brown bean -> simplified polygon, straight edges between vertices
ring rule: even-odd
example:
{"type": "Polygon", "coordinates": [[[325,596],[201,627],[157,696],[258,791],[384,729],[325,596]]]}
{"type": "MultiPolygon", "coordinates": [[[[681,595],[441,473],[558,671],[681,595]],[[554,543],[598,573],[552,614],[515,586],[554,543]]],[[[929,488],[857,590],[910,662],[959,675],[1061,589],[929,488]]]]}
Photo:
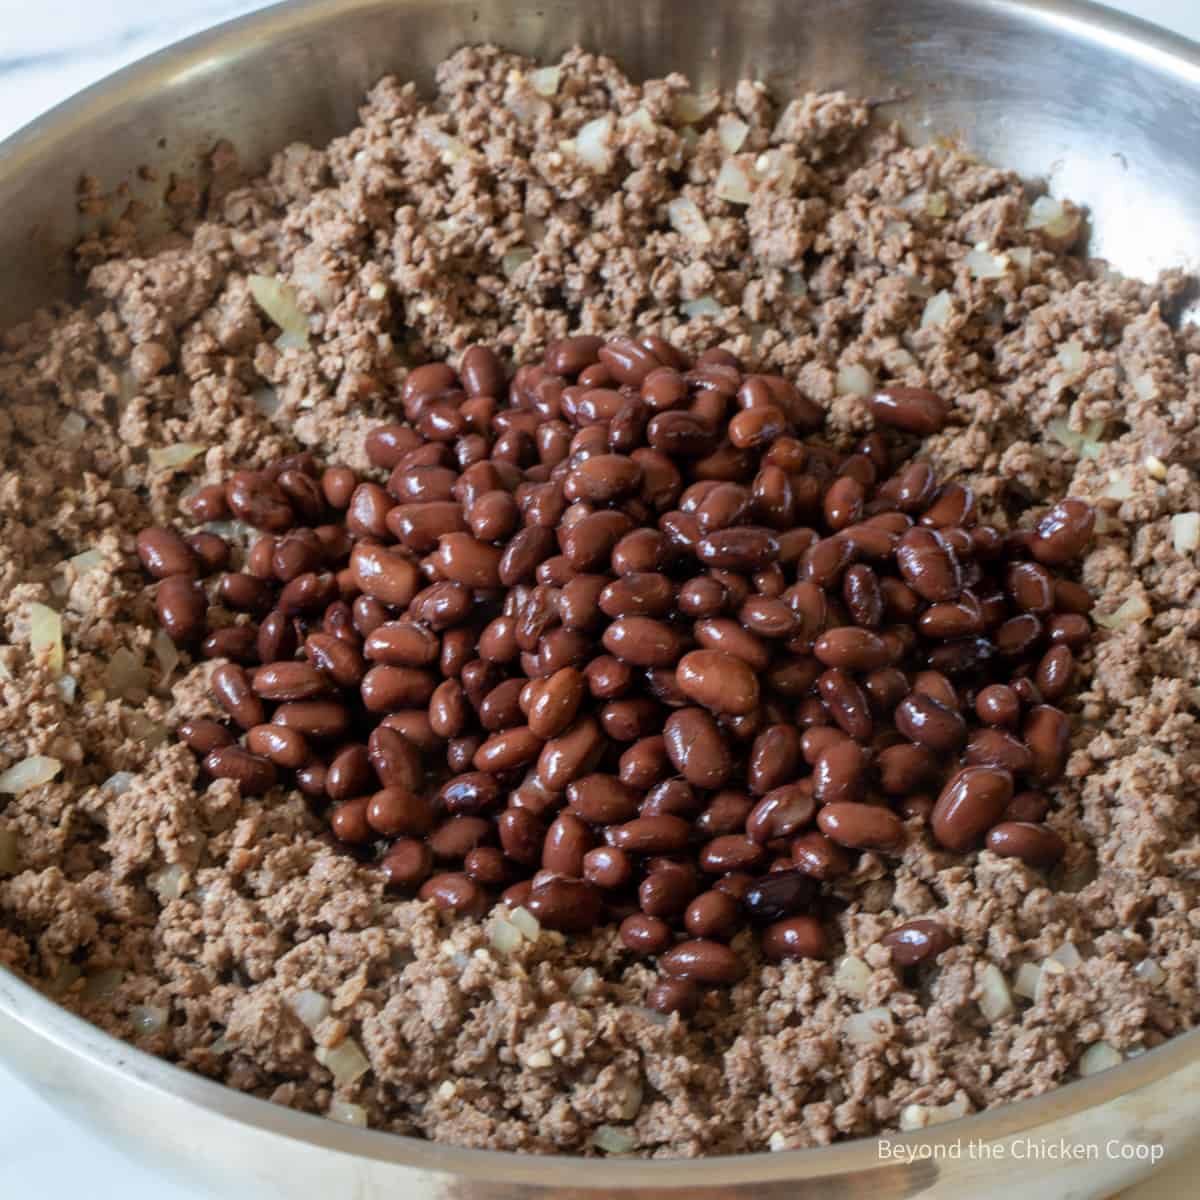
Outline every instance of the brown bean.
{"type": "Polygon", "coordinates": [[[315,699],[283,703],[277,708],[271,719],[272,723],[295,729],[307,737],[322,740],[339,737],[347,732],[350,722],[350,716],[344,704],[332,699],[315,699]]]}
{"type": "Polygon", "coordinates": [[[492,840],[496,828],[487,820],[473,816],[455,816],[437,826],[427,839],[436,859],[444,861],[460,861],[473,849],[492,840]]]}
{"type": "Polygon", "coordinates": [[[551,824],[541,847],[541,864],[545,869],[564,876],[579,877],[584,874],[584,858],[593,845],[593,837],[587,825],[571,812],[564,812],[559,814],[551,824]]]}
{"type": "Polygon", "coordinates": [[[850,671],[872,671],[889,664],[890,656],[887,645],[878,634],[869,629],[852,626],[843,626],[823,633],[816,640],[813,646],[813,653],[824,665],[850,671]]]}
{"type": "Polygon", "coordinates": [[[606,629],[602,639],[605,649],[620,659],[636,666],[649,667],[673,667],[683,651],[683,639],[675,629],[664,622],[644,617],[624,617],[615,621],[606,629]]]}
{"type": "Polygon", "coordinates": [[[208,606],[203,588],[191,573],[169,575],[158,586],[155,601],[158,620],[165,631],[176,644],[185,644],[197,640],[204,632],[208,606]]]}
{"type": "Polygon", "coordinates": [[[1043,784],[1052,783],[1061,776],[1065,768],[1069,751],[1070,729],[1066,715],[1060,710],[1048,705],[1036,705],[1027,715],[1022,730],[1022,738],[1033,754],[1033,778],[1043,784]]]}
{"type": "Polygon", "coordinates": [[[767,670],[771,660],[771,651],[768,645],[748,631],[735,621],[723,618],[697,620],[694,629],[696,638],[702,648],[723,652],[746,663],[755,673],[767,670]]]}
{"type": "Polygon", "coordinates": [[[535,815],[526,809],[511,807],[500,814],[495,824],[505,856],[511,860],[525,866],[538,866],[542,861],[544,843],[547,837],[546,827],[535,815]]]}
{"type": "Polygon", "coordinates": [[[402,608],[408,606],[417,593],[419,578],[416,568],[412,562],[383,546],[371,543],[359,542],[351,553],[350,567],[356,585],[362,592],[386,605],[402,608]]]}
{"type": "Polygon", "coordinates": [[[757,706],[759,699],[759,687],[757,677],[744,661],[722,651],[701,649],[689,652],[678,661],[675,677],[680,690],[692,700],[715,712],[741,714],[753,711],[757,706]]]}
{"type": "Polygon", "coordinates": [[[668,948],[672,942],[671,930],[665,921],[657,917],[638,913],[626,917],[622,922],[619,929],[620,940],[629,949],[637,953],[649,956],[659,954],[668,948]]]}
{"type": "Polygon", "coordinates": [[[895,552],[895,559],[905,583],[922,598],[931,602],[953,601],[962,589],[962,571],[957,557],[945,539],[939,532],[921,527],[912,527],[901,537],[895,552]]]}
{"type": "Polygon", "coordinates": [[[968,742],[964,756],[966,764],[996,766],[1015,774],[1029,772],[1033,766],[1033,755],[1026,745],[1011,734],[1001,729],[991,728],[976,731],[968,742]]]}
{"type": "Polygon", "coordinates": [[[722,891],[713,890],[703,893],[690,902],[684,914],[684,927],[693,938],[726,940],[733,936],[741,922],[741,911],[738,902],[732,897],[722,891]]]}
{"type": "Polygon", "coordinates": [[[876,393],[872,398],[870,404],[871,411],[876,421],[908,433],[923,437],[938,433],[944,428],[950,407],[937,393],[925,388],[905,386],[893,386],[876,393]]]}
{"type": "Polygon", "coordinates": [[[701,869],[707,873],[721,875],[734,871],[752,872],[762,867],[765,857],[765,850],[757,842],[739,834],[724,834],[713,838],[700,849],[699,860],[701,869]]]}
{"type": "Polygon", "coordinates": [[[904,841],[904,826],[896,815],[888,809],[869,804],[850,802],[837,802],[825,806],[818,812],[817,823],[821,832],[840,845],[856,849],[896,850],[904,841]]]}
{"type": "Polygon", "coordinates": [[[252,689],[248,675],[240,666],[228,664],[215,668],[210,677],[210,688],[217,700],[239,726],[247,730],[265,722],[265,715],[262,703],[252,689]]]}
{"type": "Polygon", "coordinates": [[[587,851],[582,857],[582,873],[584,878],[599,887],[606,889],[617,889],[626,887],[633,879],[634,871],[633,862],[626,852],[615,847],[601,846],[587,851]]]}
{"type": "Polygon", "coordinates": [[[994,684],[983,688],[977,695],[975,705],[976,712],[980,720],[990,726],[1010,728],[1015,727],[1020,718],[1020,701],[1010,687],[1002,684],[994,684]]]}
{"type": "Polygon", "coordinates": [[[439,909],[456,912],[465,916],[480,917],[486,910],[487,902],[486,895],[482,888],[465,874],[449,872],[436,875],[428,879],[421,886],[418,892],[418,899],[431,902],[439,909]]]}
{"type": "Polygon", "coordinates": [[[813,767],[813,793],[817,802],[824,805],[860,800],[863,794],[868,763],[866,753],[858,743],[849,739],[843,739],[823,749],[813,767]]]}
{"type": "Polygon", "coordinates": [[[677,772],[695,787],[719,788],[728,780],[732,772],[732,759],[729,748],[712,718],[704,709],[690,707],[673,711],[665,723],[664,736],[668,755],[677,772]]]}
{"type": "Polygon", "coordinates": [[[250,752],[237,745],[225,745],[211,750],[203,760],[204,769],[214,778],[231,780],[237,784],[242,794],[247,796],[260,795],[270,790],[276,783],[276,770],[271,761],[250,752]]]}
{"type": "Polygon", "coordinates": [[[545,743],[526,726],[522,725],[507,729],[488,738],[479,748],[472,759],[476,770],[499,773],[527,765],[538,759],[545,743]]]}
{"type": "Polygon", "coordinates": [[[918,918],[899,926],[880,937],[880,944],[889,950],[893,962],[897,967],[906,968],[935,959],[953,944],[951,936],[942,924],[926,918],[918,918]]]}
{"type": "Polygon", "coordinates": [[[936,803],[931,820],[931,829],[938,842],[947,848],[963,852],[972,848],[1000,818],[1013,795],[1013,780],[1010,772],[996,767],[976,765],[962,768],[945,785],[936,803]]]}
{"type": "Polygon", "coordinates": [[[379,725],[371,732],[367,743],[370,762],[381,785],[385,788],[400,788],[415,792],[421,789],[424,775],[418,750],[402,734],[386,725],[379,725]]]}
{"type": "MultiPolygon", "coordinates": [[[[214,749],[235,744],[235,739],[228,729],[216,721],[204,718],[195,718],[184,722],[177,728],[177,734],[197,755],[204,756],[214,749]]],[[[251,747],[255,754],[263,751],[251,747]]]]}
{"type": "Polygon", "coordinates": [[[795,839],[791,845],[792,860],[797,870],[818,880],[826,881],[847,873],[851,866],[850,859],[839,845],[821,832],[814,830],[795,839]]]}
{"type": "Polygon", "coordinates": [[[787,918],[767,927],[762,934],[762,949],[767,958],[773,961],[780,961],[810,958],[820,959],[828,956],[827,939],[819,922],[814,917],[801,915],[787,918]]]}
{"type": "Polygon", "coordinates": [[[371,841],[372,831],[366,820],[366,812],[369,801],[369,797],[357,797],[335,806],[329,813],[329,822],[334,835],[341,841],[348,844],[358,845],[371,841]]]}
{"type": "Polygon", "coordinates": [[[255,528],[276,533],[283,532],[290,528],[294,521],[294,514],[286,496],[278,484],[262,474],[248,471],[239,471],[231,475],[225,486],[225,499],[234,516],[255,528]]]}
{"type": "Polygon", "coordinates": [[[913,692],[897,706],[894,717],[896,728],[909,740],[938,753],[945,753],[957,750],[966,739],[966,726],[960,714],[932,697],[923,693],[913,692]]]}
{"type": "Polygon", "coordinates": [[[428,703],[435,689],[435,677],[431,672],[417,668],[382,665],[371,667],[365,674],[359,687],[363,703],[370,713],[385,713],[407,708],[419,707],[428,703]]]}
{"type": "Polygon", "coordinates": [[[370,798],[366,813],[366,820],[374,831],[385,836],[417,836],[426,834],[433,828],[434,816],[432,807],[427,799],[405,789],[392,787],[375,792],[370,798]]]}
{"type": "Polygon", "coordinates": [[[215,630],[204,639],[200,647],[201,654],[206,658],[226,658],[243,665],[253,664],[258,658],[257,648],[260,631],[256,631],[253,625],[234,625],[215,630]]]}
{"type": "Polygon", "coordinates": [[[840,668],[831,668],[820,675],[817,681],[818,690],[822,701],[838,726],[848,735],[859,740],[866,740],[872,735],[873,723],[867,699],[861,688],[853,678],[840,668]]]}
{"type": "Polygon", "coordinates": [[[1060,835],[1049,827],[1035,823],[1007,821],[996,825],[989,832],[986,839],[987,848],[1001,857],[1016,857],[1033,866],[1048,867],[1055,865],[1065,854],[1066,846],[1060,835]]]}
{"type": "Polygon", "coordinates": [[[917,791],[937,776],[941,765],[938,755],[927,746],[904,743],[885,748],[878,754],[877,761],[881,787],[886,794],[893,796],[903,796],[917,791]]]}
{"type": "Polygon", "coordinates": [[[552,791],[562,791],[571,782],[585,775],[594,768],[604,750],[605,742],[600,726],[592,716],[583,716],[563,733],[545,743],[538,755],[537,774],[545,787],[552,791]]]}
{"type": "Polygon", "coordinates": [[[678,944],[660,957],[659,964],[663,972],[675,979],[726,986],[738,982],[746,971],[741,961],[732,950],[718,942],[705,939],[693,939],[678,944]]]}
{"type": "Polygon", "coordinates": [[[662,979],[653,986],[647,994],[646,1003],[649,1008],[666,1015],[677,1014],[683,1018],[693,1016],[700,1006],[701,993],[694,983],[680,979],[662,979]]]}
{"type": "Polygon", "coordinates": [[[330,690],[330,680],[312,664],[300,661],[268,663],[255,672],[252,685],[255,693],[264,699],[277,702],[309,699],[330,690]]]}
{"type": "Polygon", "coordinates": [[[691,836],[691,825],[681,818],[667,815],[658,816],[636,817],[621,824],[609,826],[605,832],[605,840],[611,845],[630,853],[643,854],[674,854],[686,849],[691,836]]]}
{"type": "Polygon", "coordinates": [[[1044,699],[1053,703],[1063,698],[1070,689],[1074,673],[1074,657],[1069,646],[1060,644],[1051,647],[1039,662],[1035,674],[1035,681],[1044,699]]]}
{"type": "Polygon", "coordinates": [[[246,747],[252,754],[268,759],[279,767],[296,771],[310,759],[310,750],[303,736],[296,731],[272,724],[263,724],[254,727],[247,732],[246,747]]]}
{"type": "Polygon", "coordinates": [[[1059,502],[1038,522],[1030,548],[1035,558],[1042,564],[1061,565],[1079,557],[1090,541],[1095,525],[1095,512],[1091,506],[1080,500],[1068,497],[1059,502]]]}
{"type": "Polygon", "coordinates": [[[544,927],[570,933],[587,932],[599,922],[602,908],[601,894],[593,885],[584,880],[555,877],[532,889],[525,907],[544,927]]]}
{"type": "Polygon", "coordinates": [[[739,571],[751,571],[760,569],[775,561],[779,552],[778,538],[774,531],[765,527],[741,526],[710,533],[701,538],[696,547],[696,556],[709,567],[739,571]]]}
{"type": "Polygon", "coordinates": [[[379,865],[389,885],[398,888],[411,889],[417,887],[429,877],[433,868],[433,854],[426,843],[410,838],[402,838],[392,843],[379,865]]]}
{"type": "Polygon", "coordinates": [[[196,555],[180,535],[170,528],[159,526],[151,526],[140,531],[136,539],[136,547],[139,558],[145,570],[156,579],[162,580],[174,575],[191,575],[196,573],[198,563],[196,555]]]}

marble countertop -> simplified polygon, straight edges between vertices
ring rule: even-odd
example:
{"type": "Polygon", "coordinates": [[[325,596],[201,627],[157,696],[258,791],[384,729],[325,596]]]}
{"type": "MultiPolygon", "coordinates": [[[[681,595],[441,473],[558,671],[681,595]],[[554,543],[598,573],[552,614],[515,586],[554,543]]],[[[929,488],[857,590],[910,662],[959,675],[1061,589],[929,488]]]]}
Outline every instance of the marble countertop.
{"type": "MultiPolygon", "coordinates": [[[[164,4],[148,4],[143,0],[0,0],[0,140],[71,94],[156,49],[226,19],[265,7],[267,0],[169,0],[164,4]]],[[[216,1200],[213,1196],[168,1182],[74,1126],[0,1067],[0,1173],[3,1196],[36,1196],[40,1200],[67,1200],[83,1194],[132,1200],[216,1200]]],[[[1160,24],[1200,41],[1200,4],[1193,0],[1111,0],[1112,6],[1160,24]]],[[[1146,1184],[1125,1193],[1121,1200],[1172,1200],[1195,1193],[1195,1180],[1200,1174],[1200,1149],[1181,1162],[1169,1165],[1146,1184]]]]}

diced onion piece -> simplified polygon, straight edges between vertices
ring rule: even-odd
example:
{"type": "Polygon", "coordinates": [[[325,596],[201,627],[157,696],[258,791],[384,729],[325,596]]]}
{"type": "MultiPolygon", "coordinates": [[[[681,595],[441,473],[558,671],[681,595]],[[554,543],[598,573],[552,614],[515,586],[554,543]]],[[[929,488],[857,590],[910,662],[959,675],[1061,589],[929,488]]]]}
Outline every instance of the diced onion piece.
{"type": "Polygon", "coordinates": [[[904,1106],[899,1116],[899,1128],[903,1131],[912,1131],[955,1120],[967,1115],[969,1105],[965,1097],[958,1097],[946,1104],[939,1106],[931,1106],[920,1104],[912,1104],[904,1106]]]}
{"type": "Polygon", "coordinates": [[[1141,623],[1151,618],[1153,614],[1152,610],[1143,595],[1130,596],[1111,614],[1093,614],[1095,623],[1109,629],[1118,630],[1141,623]]]}
{"type": "Polygon", "coordinates": [[[86,419],[80,414],[76,412],[68,412],[59,423],[57,440],[68,449],[76,449],[81,446],[88,426],[86,419]]]}
{"type": "Polygon", "coordinates": [[[1093,1075],[1119,1065],[1123,1060],[1123,1055],[1108,1043],[1101,1041],[1092,1044],[1084,1051],[1079,1060],[1078,1066],[1080,1075],[1084,1077],[1093,1075]]]}
{"type": "Polygon", "coordinates": [[[299,254],[293,265],[291,277],[295,284],[303,288],[315,298],[324,310],[328,311],[335,306],[338,296],[337,285],[317,255],[314,253],[306,255],[303,261],[312,265],[300,266],[301,260],[299,254]]]}
{"type": "Polygon", "coordinates": [[[583,997],[594,995],[600,989],[601,981],[598,973],[593,967],[586,967],[573,980],[569,990],[572,996],[583,997]]]}
{"type": "Polygon", "coordinates": [[[117,796],[127,793],[131,788],[135,777],[130,771],[118,771],[111,775],[101,786],[101,790],[117,796]]]}
{"type": "Polygon", "coordinates": [[[763,183],[777,187],[784,191],[789,190],[795,182],[798,172],[798,164],[790,148],[782,147],[769,150],[759,155],[754,161],[754,174],[763,183]]]}
{"type": "Polygon", "coordinates": [[[719,105],[720,98],[718,93],[710,93],[703,95],[692,93],[680,93],[672,98],[669,111],[672,122],[678,126],[698,124],[714,112],[719,105]]]}
{"type": "Polygon", "coordinates": [[[41,755],[34,755],[21,760],[0,774],[0,793],[16,795],[50,782],[62,771],[62,763],[57,758],[41,755]]]}
{"type": "Polygon", "coordinates": [[[74,676],[69,674],[63,674],[55,682],[55,687],[65,704],[71,704],[75,701],[78,690],[78,683],[74,676]]]}
{"type": "Polygon", "coordinates": [[[1036,963],[1026,962],[1019,967],[1014,981],[1013,990],[1015,994],[1029,1000],[1037,999],[1042,971],[1042,967],[1036,963]]]}
{"type": "Polygon", "coordinates": [[[419,126],[419,132],[422,139],[439,152],[440,159],[444,165],[451,166],[457,163],[470,161],[478,158],[476,152],[460,139],[451,135],[429,123],[425,123],[419,126]]]}
{"type": "Polygon", "coordinates": [[[159,448],[153,448],[148,451],[148,462],[152,471],[174,469],[185,465],[204,453],[206,449],[206,445],[195,443],[181,443],[159,448]]]}
{"type": "Polygon", "coordinates": [[[1147,373],[1143,373],[1133,377],[1130,382],[1136,394],[1140,399],[1150,401],[1158,396],[1158,385],[1152,376],[1147,373]]]}
{"type": "Polygon", "coordinates": [[[149,682],[149,671],[145,668],[140,659],[123,646],[114,652],[105,669],[105,684],[108,691],[119,697],[124,697],[145,691],[149,682]]]}
{"type": "Polygon", "coordinates": [[[174,642],[164,631],[159,629],[152,640],[152,649],[159,664],[164,682],[169,679],[180,662],[180,656],[174,642]]]}
{"type": "Polygon", "coordinates": [[[268,387],[262,387],[253,392],[251,398],[257,411],[262,415],[269,418],[275,415],[281,406],[282,401],[275,389],[268,387]]]}
{"type": "MultiPolygon", "coordinates": [[[[1151,985],[1158,985],[1164,982],[1167,977],[1165,972],[1156,960],[1148,958],[1138,963],[1134,968],[1134,973],[1138,978],[1151,985]]],[[[1,862],[0,864],[0,871],[4,870],[1,862]]]]}
{"type": "Polygon", "coordinates": [[[927,194],[925,202],[925,211],[929,216],[940,219],[946,217],[948,212],[948,207],[945,192],[935,191],[927,194]]]}
{"type": "Polygon", "coordinates": [[[688,197],[680,196],[671,200],[668,205],[668,218],[673,228],[690,241],[698,245],[706,245],[712,241],[712,233],[699,207],[688,197]]]}
{"type": "Polygon", "coordinates": [[[654,134],[656,127],[654,121],[648,110],[643,107],[640,107],[620,120],[623,127],[637,130],[647,134],[654,134]]]}
{"type": "Polygon", "coordinates": [[[1148,455],[1143,460],[1143,465],[1149,475],[1156,480],[1161,482],[1165,480],[1168,472],[1166,464],[1159,458],[1154,455],[1148,455]]]}
{"type": "Polygon", "coordinates": [[[308,344],[309,329],[307,315],[299,308],[295,291],[292,287],[276,278],[259,275],[249,275],[248,286],[255,301],[281,330],[281,336],[275,343],[278,348],[305,348],[308,344]]]}
{"type": "Polygon", "coordinates": [[[1011,247],[1007,252],[1009,258],[1023,275],[1028,275],[1031,271],[1033,253],[1031,247],[1011,247]]]}
{"type": "Polygon", "coordinates": [[[732,114],[723,114],[718,120],[716,128],[719,142],[724,152],[730,155],[738,153],[745,141],[750,129],[749,125],[732,114]]]}
{"type": "Polygon", "coordinates": [[[1176,552],[1182,555],[1189,554],[1200,548],[1200,512],[1185,512],[1172,515],[1170,522],[1173,546],[1176,552]]]}
{"type": "Polygon", "coordinates": [[[724,309],[717,300],[709,294],[690,301],[686,301],[680,305],[680,312],[690,320],[711,316],[716,317],[722,315],[724,309]]]}
{"type": "Polygon", "coordinates": [[[17,838],[14,830],[0,828],[0,876],[15,874],[17,869],[17,838]]]}
{"type": "Polygon", "coordinates": [[[178,864],[169,864],[160,870],[148,876],[146,881],[151,890],[155,892],[161,903],[165,904],[177,899],[183,894],[183,880],[185,872],[182,866],[178,864]]]}
{"type": "Polygon", "coordinates": [[[984,279],[1002,278],[1007,272],[1010,260],[1004,255],[995,255],[986,249],[977,246],[967,253],[965,261],[973,278],[984,279]]]}
{"type": "Polygon", "coordinates": [[[615,155],[613,140],[615,120],[611,112],[586,123],[578,132],[575,139],[575,152],[580,161],[597,173],[603,173],[611,168],[615,155]]]}
{"type": "Polygon", "coordinates": [[[526,939],[532,942],[539,938],[541,930],[540,924],[536,917],[525,908],[518,906],[509,914],[510,921],[521,933],[526,939]]]}
{"type": "Polygon", "coordinates": [[[852,1014],[843,1021],[842,1032],[848,1041],[860,1046],[880,1046],[886,1043],[894,1027],[893,1016],[888,1008],[876,1007],[852,1014]]]}
{"type": "Polygon", "coordinates": [[[129,731],[134,737],[143,741],[149,750],[162,744],[168,736],[168,730],[166,726],[149,718],[144,712],[136,711],[129,715],[128,720],[129,731]]]}
{"type": "Polygon", "coordinates": [[[91,549],[74,556],[67,560],[77,575],[82,576],[91,572],[102,566],[105,560],[104,555],[100,550],[91,549]]]}
{"type": "Polygon", "coordinates": [[[993,1023],[1010,1015],[1014,1009],[1013,999],[1007,980],[995,964],[989,963],[983,967],[979,1003],[980,1010],[988,1021],[993,1023]]]}
{"type": "Polygon", "coordinates": [[[166,1026],[168,1015],[167,1010],[159,1006],[135,1006],[130,1009],[130,1020],[136,1034],[151,1035],[159,1032],[166,1026]]]}
{"type": "Polygon", "coordinates": [[[945,326],[953,312],[953,305],[950,293],[943,289],[931,296],[924,308],[920,324],[921,329],[945,326]]]}
{"type": "Polygon", "coordinates": [[[335,1097],[330,1102],[327,1116],[331,1119],[350,1126],[362,1128],[367,1127],[367,1112],[363,1107],[335,1097]]]}
{"type": "Polygon", "coordinates": [[[346,1087],[354,1083],[370,1070],[370,1064],[356,1041],[347,1037],[334,1048],[318,1046],[314,1055],[319,1063],[330,1071],[338,1088],[346,1087]]]}
{"type": "Polygon", "coordinates": [[[852,955],[846,955],[839,960],[834,973],[834,982],[843,991],[860,999],[865,998],[868,992],[872,975],[871,968],[861,959],[852,955]]]}
{"type": "Polygon", "coordinates": [[[804,296],[808,294],[808,287],[807,280],[800,271],[785,272],[784,283],[784,292],[793,296],[804,296]]]}
{"type": "Polygon", "coordinates": [[[87,1001],[110,1000],[124,980],[125,972],[118,968],[106,968],[88,977],[85,982],[82,994],[87,1001]]]}
{"type": "Polygon", "coordinates": [[[550,66],[536,69],[530,73],[528,77],[530,85],[537,94],[547,97],[556,95],[560,84],[561,70],[558,66],[550,66]]]}
{"type": "Polygon", "coordinates": [[[626,1154],[636,1148],[637,1141],[629,1132],[618,1127],[607,1125],[602,1125],[597,1127],[593,1134],[592,1141],[596,1148],[607,1154],[626,1154]]]}
{"type": "Polygon", "coordinates": [[[510,954],[519,947],[523,939],[520,930],[516,927],[505,913],[502,906],[498,906],[494,911],[488,925],[488,935],[493,948],[502,955],[510,954]]]}
{"type": "Polygon", "coordinates": [[[525,246],[517,246],[503,254],[501,261],[501,268],[505,276],[511,278],[523,266],[534,258],[534,252],[532,248],[525,246]]]}
{"type": "Polygon", "coordinates": [[[1048,956],[1048,959],[1059,963],[1066,969],[1070,970],[1082,964],[1083,960],[1077,949],[1072,942],[1066,941],[1048,956]]]}
{"type": "Polygon", "coordinates": [[[750,177],[739,160],[731,158],[724,161],[718,173],[714,186],[714,195],[719,199],[732,204],[749,205],[753,198],[754,187],[750,177]]]}
{"type": "Polygon", "coordinates": [[[851,363],[840,365],[837,372],[836,381],[837,391],[842,394],[851,394],[867,397],[873,395],[876,389],[876,382],[872,373],[861,364],[851,363]]]}
{"type": "Polygon", "coordinates": [[[61,674],[64,666],[64,653],[61,615],[56,611],[41,603],[33,602],[30,606],[30,648],[35,657],[41,657],[44,653],[47,666],[56,675],[61,674]]]}
{"type": "Polygon", "coordinates": [[[310,989],[305,989],[288,998],[287,1003],[297,1017],[311,1032],[330,1014],[332,1006],[327,996],[310,989]]]}
{"type": "Polygon", "coordinates": [[[505,99],[505,104],[518,120],[527,124],[532,124],[543,118],[548,118],[553,111],[548,103],[539,96],[518,87],[505,99]]]}
{"type": "Polygon", "coordinates": [[[1060,202],[1049,196],[1041,196],[1032,204],[1026,222],[1026,229],[1039,230],[1056,239],[1073,238],[1078,230],[1080,220],[1078,215],[1068,212],[1060,202]]]}

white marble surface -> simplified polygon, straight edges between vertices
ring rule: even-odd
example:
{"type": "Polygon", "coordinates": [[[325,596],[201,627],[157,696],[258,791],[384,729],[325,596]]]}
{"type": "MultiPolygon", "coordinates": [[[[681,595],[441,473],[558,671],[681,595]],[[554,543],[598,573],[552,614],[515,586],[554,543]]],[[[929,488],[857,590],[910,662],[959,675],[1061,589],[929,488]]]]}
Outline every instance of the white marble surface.
{"type": "MultiPolygon", "coordinates": [[[[0,0],[0,139],[72,93],[156,49],[220,21],[267,6],[265,0],[75,0],[0,0]]],[[[0,1067],[0,1197],[34,1196],[41,1200],[65,1200],[81,1195],[138,1200],[216,1200],[212,1196],[170,1183],[70,1124],[0,1067]]],[[[1200,2],[1196,0],[1114,0],[1113,6],[1200,40],[1200,2]]],[[[1124,1194],[1123,1200],[1173,1200],[1197,1194],[1195,1181],[1200,1174],[1200,1148],[1187,1160],[1169,1167],[1145,1185],[1124,1194]]]]}

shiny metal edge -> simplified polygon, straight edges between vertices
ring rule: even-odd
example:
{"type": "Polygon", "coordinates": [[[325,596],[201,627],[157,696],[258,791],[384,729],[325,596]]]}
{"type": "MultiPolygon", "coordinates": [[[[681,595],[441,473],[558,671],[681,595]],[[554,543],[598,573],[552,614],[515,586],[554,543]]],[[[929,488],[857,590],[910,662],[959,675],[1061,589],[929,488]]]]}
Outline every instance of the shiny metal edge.
{"type": "MultiPolygon", "coordinates": [[[[66,1010],[0,966],[0,1017],[126,1084],[133,1081],[150,1101],[155,1097],[190,1103],[209,1113],[278,1136],[346,1155],[487,1182],[585,1191],[768,1185],[832,1177],[880,1167],[879,1138],[861,1138],[810,1149],[686,1160],[587,1160],[586,1183],[574,1175],[579,1158],[463,1148],[385,1132],[357,1129],[253,1097],[183,1069],[108,1034],[66,1010]]],[[[330,15],[375,8],[380,0],[284,0],[258,12],[226,22],[171,45],[103,79],[60,104],[0,142],[0,160],[5,174],[20,173],[23,162],[122,104],[131,92],[143,93],[195,74],[218,73],[225,58],[247,40],[263,42],[328,20],[330,15]]],[[[887,1136],[891,1143],[937,1147],[970,1140],[989,1142],[1012,1138],[1143,1091],[1160,1090],[1174,1073],[1200,1064],[1200,1028],[1100,1074],[1070,1083],[1050,1092],[917,1132],[887,1136]]],[[[1012,14],[1113,51],[1200,88],[1200,44],[1090,0],[954,0],[965,9],[1012,14]]]]}

